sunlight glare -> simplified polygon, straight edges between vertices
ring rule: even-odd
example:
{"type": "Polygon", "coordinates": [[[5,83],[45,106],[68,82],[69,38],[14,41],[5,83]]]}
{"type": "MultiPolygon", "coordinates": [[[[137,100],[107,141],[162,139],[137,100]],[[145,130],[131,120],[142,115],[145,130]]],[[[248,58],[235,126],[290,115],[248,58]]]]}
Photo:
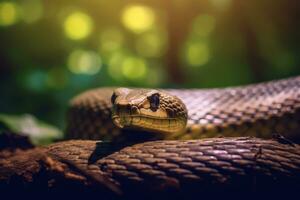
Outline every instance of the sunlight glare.
{"type": "Polygon", "coordinates": [[[210,53],[207,44],[199,42],[195,43],[192,43],[188,45],[186,52],[186,59],[188,64],[194,67],[198,67],[204,65],[209,61],[210,57],[210,53]]]}
{"type": "Polygon", "coordinates": [[[95,52],[78,49],[79,50],[75,50],[69,55],[68,62],[68,66],[71,72],[75,73],[76,74],[82,74],[93,75],[98,73],[101,67],[102,63],[100,56],[95,52]]]}
{"type": "Polygon", "coordinates": [[[155,14],[152,8],[146,6],[140,5],[131,5],[126,7],[125,7],[122,14],[122,22],[125,27],[135,33],[141,33],[145,31],[150,29],[154,24],[155,20],[155,14]]]}
{"type": "Polygon", "coordinates": [[[9,26],[15,24],[18,20],[19,16],[18,10],[19,12],[19,8],[17,4],[12,2],[1,2],[0,5],[0,26],[9,26]]]}
{"type": "Polygon", "coordinates": [[[74,12],[67,17],[64,22],[64,30],[67,37],[74,40],[78,40],[83,39],[89,36],[92,31],[93,25],[92,18],[91,20],[90,16],[82,12],[78,11],[77,11],[75,12],[74,12]]]}
{"type": "Polygon", "coordinates": [[[141,59],[143,58],[133,57],[127,57],[123,62],[121,66],[121,68],[123,75],[127,78],[131,80],[136,80],[144,78],[147,72],[147,66],[145,60],[141,59]]]}

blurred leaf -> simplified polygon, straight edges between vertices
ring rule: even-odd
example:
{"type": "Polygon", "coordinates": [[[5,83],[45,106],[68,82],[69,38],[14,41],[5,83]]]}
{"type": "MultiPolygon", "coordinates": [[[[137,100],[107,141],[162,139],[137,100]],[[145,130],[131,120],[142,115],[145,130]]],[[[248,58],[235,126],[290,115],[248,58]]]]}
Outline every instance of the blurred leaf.
{"type": "Polygon", "coordinates": [[[39,145],[43,144],[47,144],[51,142],[56,139],[62,138],[63,134],[62,131],[55,127],[45,123],[37,119],[33,116],[29,114],[18,115],[14,115],[0,114],[0,130],[2,129],[11,131],[16,133],[25,135],[29,137],[33,144],[39,145]]]}

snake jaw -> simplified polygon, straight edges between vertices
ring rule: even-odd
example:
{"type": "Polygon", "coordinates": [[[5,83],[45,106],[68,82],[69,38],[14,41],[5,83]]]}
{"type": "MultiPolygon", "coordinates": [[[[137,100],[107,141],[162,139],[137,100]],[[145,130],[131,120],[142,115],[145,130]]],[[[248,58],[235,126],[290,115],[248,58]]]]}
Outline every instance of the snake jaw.
{"type": "Polygon", "coordinates": [[[130,127],[132,124],[132,118],[130,116],[126,115],[122,114],[124,115],[114,115],[112,118],[113,122],[117,127],[122,129],[125,128],[130,127]]]}
{"type": "Polygon", "coordinates": [[[124,129],[124,126],[121,122],[121,121],[120,117],[116,116],[113,116],[112,118],[113,122],[117,127],[122,129],[123,127],[124,129]]]}

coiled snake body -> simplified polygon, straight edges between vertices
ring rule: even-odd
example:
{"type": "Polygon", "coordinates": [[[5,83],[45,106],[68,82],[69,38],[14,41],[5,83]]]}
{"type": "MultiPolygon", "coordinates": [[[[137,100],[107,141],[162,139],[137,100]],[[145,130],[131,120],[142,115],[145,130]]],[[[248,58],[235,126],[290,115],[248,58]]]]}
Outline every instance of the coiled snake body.
{"type": "MultiPolygon", "coordinates": [[[[188,112],[188,116],[186,130],[181,133],[158,135],[165,138],[196,139],[201,138],[223,136],[254,136],[262,138],[270,138],[274,132],[280,133],[286,137],[296,140],[300,137],[298,133],[299,128],[300,110],[300,77],[241,87],[218,89],[162,90],[163,91],[179,97],[185,105],[188,112]]],[[[111,118],[111,111],[112,107],[111,98],[114,88],[102,88],[88,91],[74,98],[71,104],[71,108],[69,114],[68,129],[67,133],[69,138],[90,139],[119,140],[121,130],[114,125],[111,118]]],[[[167,102],[167,108],[177,113],[179,111],[175,109],[183,109],[175,102],[167,102]]],[[[135,96],[144,96],[139,94],[135,96]]],[[[125,103],[129,103],[129,99],[125,103]]]]}
{"type": "Polygon", "coordinates": [[[172,196],[193,198],[195,194],[210,191],[255,191],[280,188],[295,190],[300,187],[300,147],[297,143],[300,137],[299,131],[300,125],[300,77],[259,84],[233,88],[201,90],[197,89],[183,90],[153,90],[139,89],[133,90],[122,88],[115,91],[111,88],[94,89],[86,92],[73,99],[69,113],[67,133],[67,138],[78,139],[97,139],[113,141],[111,144],[94,141],[84,140],[61,142],[47,147],[30,150],[24,154],[0,161],[0,184],[4,179],[9,185],[16,174],[32,182],[36,174],[41,171],[40,162],[46,163],[52,174],[58,168],[52,167],[58,165],[62,171],[69,173],[86,183],[91,177],[94,181],[110,191],[134,198],[149,197],[166,197],[172,196]],[[137,144],[120,150],[120,144],[142,142],[143,140],[170,139],[137,144]],[[124,131],[123,127],[130,129],[124,131]]]}

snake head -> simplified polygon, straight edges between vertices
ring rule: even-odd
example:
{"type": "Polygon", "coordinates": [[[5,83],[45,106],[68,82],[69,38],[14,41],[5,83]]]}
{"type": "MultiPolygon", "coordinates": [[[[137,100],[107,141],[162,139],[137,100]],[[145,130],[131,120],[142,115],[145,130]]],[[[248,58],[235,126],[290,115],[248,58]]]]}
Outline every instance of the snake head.
{"type": "Polygon", "coordinates": [[[175,133],[183,131],[185,129],[187,121],[187,110],[183,102],[177,97],[160,90],[150,89],[139,89],[117,88],[113,93],[111,97],[111,101],[113,108],[112,117],[114,124],[120,128],[125,128],[141,130],[145,130],[155,132],[175,133]]]}

